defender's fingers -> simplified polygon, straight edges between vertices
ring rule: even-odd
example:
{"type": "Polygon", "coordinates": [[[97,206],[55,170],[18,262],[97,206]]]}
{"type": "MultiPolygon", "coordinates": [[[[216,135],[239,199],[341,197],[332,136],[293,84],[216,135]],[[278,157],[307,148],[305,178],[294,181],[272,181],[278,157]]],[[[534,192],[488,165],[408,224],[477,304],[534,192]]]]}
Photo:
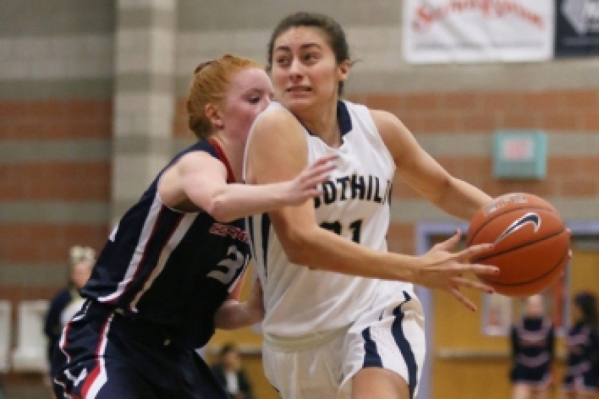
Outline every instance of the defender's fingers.
{"type": "Polygon", "coordinates": [[[325,155],[319,158],[312,164],[313,166],[325,164],[330,162],[333,163],[337,160],[339,156],[336,154],[327,154],[329,155],[325,155]]]}
{"type": "Polygon", "coordinates": [[[302,181],[319,180],[326,176],[326,177],[330,177],[330,172],[336,168],[336,165],[328,163],[330,164],[325,164],[314,167],[310,167],[304,171],[300,177],[302,181]]]}
{"type": "Polygon", "coordinates": [[[326,178],[330,177],[331,171],[335,169],[336,165],[332,163],[322,164],[322,165],[306,167],[302,173],[299,178],[303,182],[311,181],[316,180],[322,180],[325,176],[326,178]]]}
{"type": "Polygon", "coordinates": [[[322,195],[323,193],[324,192],[320,189],[316,188],[310,188],[305,190],[304,190],[302,195],[307,199],[313,197],[318,197],[322,195]]]}
{"type": "Polygon", "coordinates": [[[317,159],[315,163],[325,163],[330,161],[334,161],[338,159],[339,157],[339,155],[335,154],[326,154],[328,155],[323,155],[323,156],[317,159]]]}

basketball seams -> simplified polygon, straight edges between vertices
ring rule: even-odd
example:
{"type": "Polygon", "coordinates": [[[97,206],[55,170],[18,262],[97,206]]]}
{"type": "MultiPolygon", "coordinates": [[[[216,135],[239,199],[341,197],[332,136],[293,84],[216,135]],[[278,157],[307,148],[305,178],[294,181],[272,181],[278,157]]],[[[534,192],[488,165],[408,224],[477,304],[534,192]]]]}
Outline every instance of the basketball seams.
{"type": "Polygon", "coordinates": [[[497,287],[497,286],[502,287],[510,287],[514,288],[525,285],[533,283],[540,280],[545,277],[554,272],[558,267],[562,266],[567,259],[568,254],[569,250],[566,250],[562,256],[559,260],[556,265],[555,265],[545,273],[532,279],[511,284],[502,282],[498,282],[489,279],[485,276],[481,275],[479,277],[483,282],[492,284],[497,287]]]}
{"type": "Polygon", "coordinates": [[[477,230],[472,232],[472,236],[468,231],[466,243],[468,247],[474,242],[479,232],[484,229],[487,225],[495,220],[500,217],[516,211],[527,210],[527,211],[542,210],[547,211],[561,219],[559,215],[553,209],[545,207],[540,205],[536,205],[524,204],[526,206],[521,206],[517,208],[506,209],[483,222],[477,230]]]}
{"type": "Polygon", "coordinates": [[[527,241],[518,246],[511,247],[507,249],[500,252],[494,253],[492,255],[479,257],[480,258],[473,258],[471,262],[477,263],[518,250],[525,247],[556,237],[563,233],[567,228],[562,228],[561,230],[550,234],[546,234],[540,238],[533,241],[527,241]]]}

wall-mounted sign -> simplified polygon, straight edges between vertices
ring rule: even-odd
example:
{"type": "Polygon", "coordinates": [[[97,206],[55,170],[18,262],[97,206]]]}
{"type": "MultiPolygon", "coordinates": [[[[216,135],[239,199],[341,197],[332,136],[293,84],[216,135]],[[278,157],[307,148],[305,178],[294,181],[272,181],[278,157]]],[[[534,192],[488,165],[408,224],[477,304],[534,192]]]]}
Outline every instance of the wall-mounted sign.
{"type": "Polygon", "coordinates": [[[555,57],[599,55],[599,0],[558,0],[556,4],[556,20],[555,53],[555,57]]]}
{"type": "Polygon", "coordinates": [[[545,133],[538,131],[516,131],[499,131],[495,133],[493,140],[494,145],[493,154],[493,173],[496,178],[525,179],[542,179],[546,177],[547,138],[545,133]]]}
{"type": "Polygon", "coordinates": [[[555,18],[555,0],[536,1],[524,0],[403,0],[403,53],[407,62],[414,63],[482,62],[505,61],[510,62],[547,60],[553,58],[555,18]]]}

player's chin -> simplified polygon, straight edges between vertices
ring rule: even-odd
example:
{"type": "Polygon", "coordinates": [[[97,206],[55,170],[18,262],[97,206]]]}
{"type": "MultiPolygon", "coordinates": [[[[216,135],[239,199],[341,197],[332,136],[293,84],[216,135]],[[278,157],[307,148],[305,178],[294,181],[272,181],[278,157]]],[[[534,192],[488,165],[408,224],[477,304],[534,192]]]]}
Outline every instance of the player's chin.
{"type": "Polygon", "coordinates": [[[313,105],[313,101],[312,97],[304,94],[291,93],[287,93],[287,94],[282,100],[281,98],[281,103],[289,110],[293,112],[298,111],[302,111],[309,108],[313,105]]]}

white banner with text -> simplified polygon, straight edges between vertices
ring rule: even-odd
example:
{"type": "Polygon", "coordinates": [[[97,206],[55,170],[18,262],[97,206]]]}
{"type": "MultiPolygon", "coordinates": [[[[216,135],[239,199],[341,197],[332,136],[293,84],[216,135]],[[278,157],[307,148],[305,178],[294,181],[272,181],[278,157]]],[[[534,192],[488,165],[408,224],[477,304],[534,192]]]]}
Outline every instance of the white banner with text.
{"type": "Polygon", "coordinates": [[[555,0],[403,0],[403,53],[407,63],[452,63],[541,61],[551,59],[553,55],[555,22],[555,0]]]}

